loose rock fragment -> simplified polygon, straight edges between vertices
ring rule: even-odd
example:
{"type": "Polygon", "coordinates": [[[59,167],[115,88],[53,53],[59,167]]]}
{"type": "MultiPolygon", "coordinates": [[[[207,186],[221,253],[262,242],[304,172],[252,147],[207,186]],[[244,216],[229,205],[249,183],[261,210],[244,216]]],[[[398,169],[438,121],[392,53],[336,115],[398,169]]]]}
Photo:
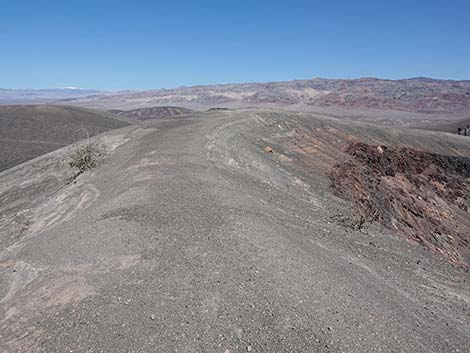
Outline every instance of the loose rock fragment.
{"type": "Polygon", "coordinates": [[[268,153],[272,153],[274,152],[272,148],[270,146],[266,146],[264,149],[264,151],[268,153]]]}

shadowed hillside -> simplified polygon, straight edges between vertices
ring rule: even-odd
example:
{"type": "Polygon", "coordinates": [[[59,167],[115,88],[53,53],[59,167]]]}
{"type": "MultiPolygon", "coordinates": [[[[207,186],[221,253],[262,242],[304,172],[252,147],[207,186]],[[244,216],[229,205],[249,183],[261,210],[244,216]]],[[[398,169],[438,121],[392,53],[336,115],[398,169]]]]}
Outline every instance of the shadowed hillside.
{"type": "Polygon", "coordinates": [[[114,118],[108,114],[74,107],[38,105],[19,106],[0,106],[0,171],[14,166],[25,161],[69,144],[106,131],[128,125],[128,123],[114,118]]]}

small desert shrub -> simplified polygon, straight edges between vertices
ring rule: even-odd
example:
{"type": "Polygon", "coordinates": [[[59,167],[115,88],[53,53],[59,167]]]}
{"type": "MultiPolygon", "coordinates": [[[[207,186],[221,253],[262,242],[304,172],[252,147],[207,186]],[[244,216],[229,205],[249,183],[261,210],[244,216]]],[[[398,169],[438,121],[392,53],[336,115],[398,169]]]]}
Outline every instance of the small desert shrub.
{"type": "Polygon", "coordinates": [[[77,170],[73,178],[74,179],[86,171],[95,168],[102,154],[101,150],[94,144],[88,143],[88,144],[81,146],[73,152],[68,164],[72,169],[77,170]]]}
{"type": "Polygon", "coordinates": [[[352,227],[357,230],[363,229],[365,225],[369,224],[375,221],[379,218],[379,212],[371,203],[367,202],[365,203],[356,204],[354,215],[352,223],[352,227]]]}
{"type": "Polygon", "coordinates": [[[352,209],[344,214],[337,214],[332,216],[332,219],[339,224],[345,227],[355,230],[361,230],[372,223],[380,218],[380,214],[378,210],[368,203],[360,203],[358,202],[353,205],[352,209]]]}

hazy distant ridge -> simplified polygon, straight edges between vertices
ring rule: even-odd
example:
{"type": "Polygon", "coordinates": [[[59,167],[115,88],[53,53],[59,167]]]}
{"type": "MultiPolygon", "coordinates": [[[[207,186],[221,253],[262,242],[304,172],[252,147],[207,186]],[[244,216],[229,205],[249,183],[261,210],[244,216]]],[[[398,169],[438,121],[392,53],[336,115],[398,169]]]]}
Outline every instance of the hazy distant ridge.
{"type": "Polygon", "coordinates": [[[0,104],[21,103],[49,102],[57,100],[82,98],[93,95],[102,95],[105,93],[97,90],[73,88],[36,89],[10,89],[0,88],[0,104]]]}

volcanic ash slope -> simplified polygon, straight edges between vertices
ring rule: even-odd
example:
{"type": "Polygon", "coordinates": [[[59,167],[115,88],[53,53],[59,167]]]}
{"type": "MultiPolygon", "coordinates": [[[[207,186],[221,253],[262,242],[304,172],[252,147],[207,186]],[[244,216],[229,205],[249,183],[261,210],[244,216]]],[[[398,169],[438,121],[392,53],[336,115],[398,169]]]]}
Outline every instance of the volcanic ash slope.
{"type": "Polygon", "coordinates": [[[101,151],[97,167],[76,176],[67,164],[78,145],[69,146],[0,173],[0,351],[15,351],[216,352],[464,352],[470,347],[468,260],[468,223],[456,224],[468,214],[468,163],[470,139],[441,133],[387,129],[358,124],[346,124],[316,115],[264,110],[210,111],[131,126],[99,135],[91,140],[101,151]],[[388,170],[384,162],[388,157],[393,162],[388,170]],[[448,188],[460,182],[458,191],[448,188]]]}

